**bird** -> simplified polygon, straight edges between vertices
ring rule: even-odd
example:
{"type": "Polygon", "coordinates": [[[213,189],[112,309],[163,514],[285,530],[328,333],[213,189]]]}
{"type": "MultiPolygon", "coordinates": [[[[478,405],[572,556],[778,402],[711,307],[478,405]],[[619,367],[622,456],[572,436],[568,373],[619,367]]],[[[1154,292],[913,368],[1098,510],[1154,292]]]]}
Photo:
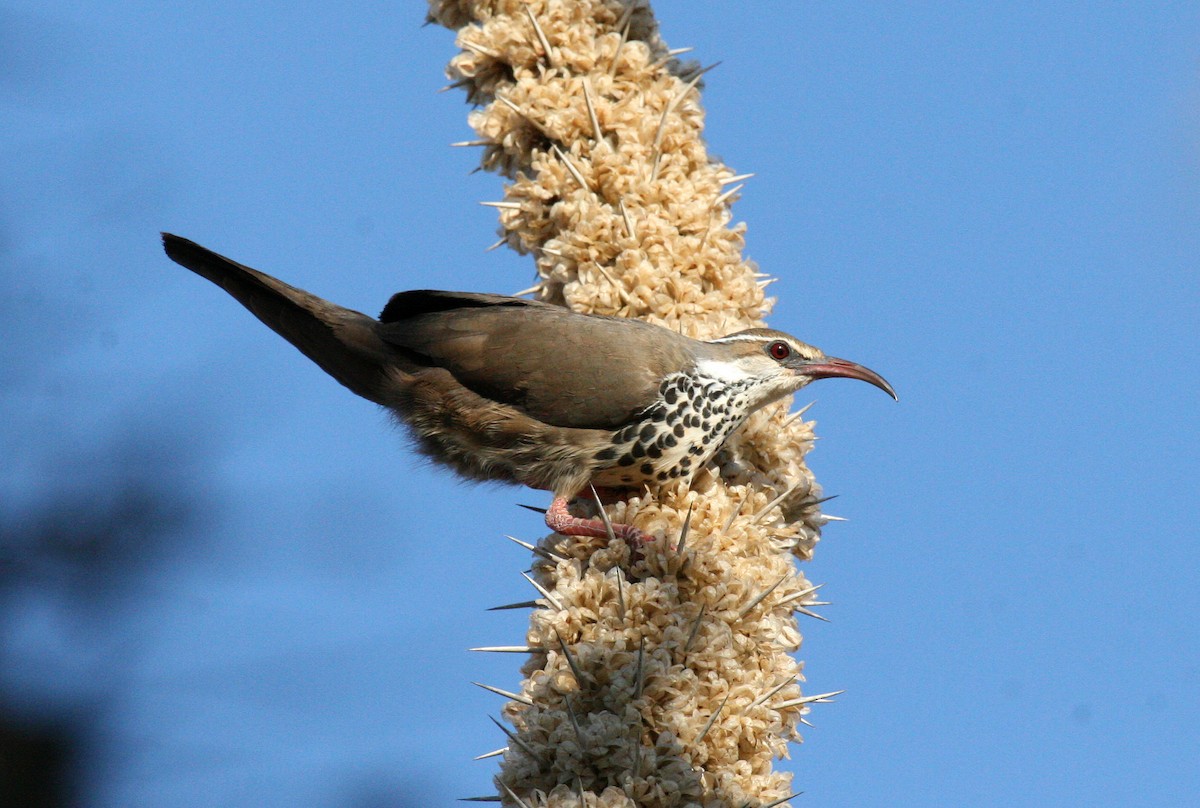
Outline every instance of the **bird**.
{"type": "Polygon", "coordinates": [[[503,295],[435,290],[402,291],[392,296],[377,319],[335,304],[171,233],[162,233],[164,251],[174,261],[217,285],[346,388],[388,409],[410,432],[419,451],[468,479],[517,483],[551,492],[553,498],[544,518],[551,531],[570,536],[605,537],[609,532],[636,545],[650,540],[638,527],[571,515],[569,502],[591,487],[617,491],[691,480],[753,412],[819,379],[841,377],[865,381],[896,398],[894,389],[882,376],[860,364],[832,357],[784,332],[754,327],[704,342],[641,320],[575,312],[563,306],[503,295]]]}

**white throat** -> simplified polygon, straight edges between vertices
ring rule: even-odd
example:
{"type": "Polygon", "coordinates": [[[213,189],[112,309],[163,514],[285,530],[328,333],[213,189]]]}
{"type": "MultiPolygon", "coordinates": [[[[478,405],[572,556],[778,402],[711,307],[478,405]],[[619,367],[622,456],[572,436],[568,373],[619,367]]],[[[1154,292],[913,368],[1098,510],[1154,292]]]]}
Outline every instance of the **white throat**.
{"type": "Polygon", "coordinates": [[[730,363],[707,359],[699,359],[697,363],[697,369],[700,375],[716,379],[731,385],[747,381],[754,375],[736,363],[730,363]]]}

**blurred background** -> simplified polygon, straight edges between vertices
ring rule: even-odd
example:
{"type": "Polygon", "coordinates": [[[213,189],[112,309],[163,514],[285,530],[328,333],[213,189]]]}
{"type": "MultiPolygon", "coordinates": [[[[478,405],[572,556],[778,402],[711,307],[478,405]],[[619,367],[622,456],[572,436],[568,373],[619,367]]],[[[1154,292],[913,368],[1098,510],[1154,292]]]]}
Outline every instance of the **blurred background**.
{"type": "MultiPolygon", "coordinates": [[[[515,689],[520,658],[467,653],[471,645],[521,643],[525,615],[484,609],[527,598],[526,555],[501,534],[536,540],[544,526],[514,503],[546,504],[542,492],[462,484],[417,460],[377,408],[346,392],[217,289],[164,258],[157,232],[169,229],[350,307],[376,313],[393,291],[421,286],[515,293],[532,280],[530,259],[484,250],[494,239],[499,178],[472,172],[477,154],[447,144],[472,137],[459,91],[437,94],[454,37],[423,22],[423,3],[125,2],[1,0],[0,16],[0,793],[6,806],[380,806],[434,805],[491,792],[496,762],[470,759],[505,743],[488,719],[502,704],[471,681],[515,689]]],[[[809,716],[815,725],[789,762],[804,806],[1190,805],[1200,787],[1200,601],[1196,458],[1200,130],[1200,7],[1193,3],[804,3],[655,1],[665,40],[721,67],[706,75],[709,147],[738,172],[756,172],[733,212],[749,224],[747,254],[779,278],[773,325],[883,372],[901,393],[899,406],[865,386],[827,382],[805,391],[822,438],[809,461],[846,522],[830,524],[806,575],[825,585],[830,623],[805,622],[806,692],[848,691],[809,716]]]]}

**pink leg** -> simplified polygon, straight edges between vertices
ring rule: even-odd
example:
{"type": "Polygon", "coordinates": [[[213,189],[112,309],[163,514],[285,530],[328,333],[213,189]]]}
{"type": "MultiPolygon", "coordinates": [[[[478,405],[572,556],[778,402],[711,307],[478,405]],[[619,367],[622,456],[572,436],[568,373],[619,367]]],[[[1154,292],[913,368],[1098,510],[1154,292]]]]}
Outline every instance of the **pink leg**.
{"type": "MultiPolygon", "coordinates": [[[[564,497],[555,497],[545,516],[545,522],[551,530],[561,534],[571,536],[604,537],[608,535],[603,520],[599,518],[587,519],[570,515],[568,508],[568,500],[564,497]]],[[[641,530],[629,524],[613,523],[612,527],[614,535],[636,547],[646,543],[650,540],[641,530]]]]}

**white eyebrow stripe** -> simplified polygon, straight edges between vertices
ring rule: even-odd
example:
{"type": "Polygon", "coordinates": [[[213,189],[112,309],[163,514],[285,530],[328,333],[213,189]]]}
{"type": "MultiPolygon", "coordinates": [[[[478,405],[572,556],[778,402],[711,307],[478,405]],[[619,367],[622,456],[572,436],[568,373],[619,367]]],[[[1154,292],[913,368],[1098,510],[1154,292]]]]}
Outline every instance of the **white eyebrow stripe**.
{"type": "Polygon", "coordinates": [[[759,343],[767,341],[767,337],[760,335],[756,336],[752,335],[732,335],[707,341],[711,343],[746,342],[754,342],[759,343]]]}

